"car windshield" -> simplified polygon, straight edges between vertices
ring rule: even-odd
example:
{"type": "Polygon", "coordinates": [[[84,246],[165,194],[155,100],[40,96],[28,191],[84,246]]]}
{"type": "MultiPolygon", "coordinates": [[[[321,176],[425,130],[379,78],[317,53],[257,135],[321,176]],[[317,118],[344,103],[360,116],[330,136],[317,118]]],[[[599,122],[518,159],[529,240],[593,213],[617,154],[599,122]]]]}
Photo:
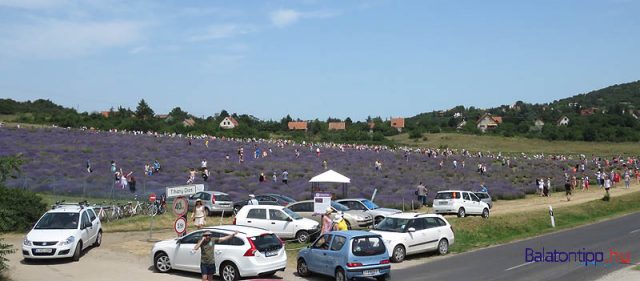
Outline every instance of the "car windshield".
{"type": "Polygon", "coordinates": [[[79,213],[46,213],[38,222],[33,229],[77,229],[79,221],[79,213]]]}
{"type": "Polygon", "coordinates": [[[386,249],[385,246],[380,238],[375,236],[368,236],[366,237],[357,237],[352,240],[352,253],[356,256],[372,256],[384,254],[386,249]]]}
{"type": "Polygon", "coordinates": [[[370,210],[381,208],[373,202],[369,200],[365,200],[367,199],[361,201],[368,209],[372,209],[370,210]]]}
{"type": "Polygon", "coordinates": [[[435,195],[435,199],[452,199],[461,198],[460,196],[460,192],[438,192],[436,196],[435,195]]]}
{"type": "Polygon", "coordinates": [[[376,230],[394,232],[404,232],[408,223],[409,223],[409,219],[404,219],[387,217],[384,219],[373,228],[376,230]]]}
{"type": "Polygon", "coordinates": [[[296,202],[297,201],[289,197],[284,195],[274,194],[270,194],[270,196],[272,196],[282,200],[283,201],[290,203],[296,202]]]}
{"type": "Polygon", "coordinates": [[[250,238],[258,251],[263,252],[277,250],[283,247],[279,239],[276,235],[272,234],[264,234],[262,235],[250,238]]]}
{"type": "Polygon", "coordinates": [[[349,211],[350,209],[344,205],[336,202],[334,201],[331,202],[331,207],[332,207],[338,211],[344,212],[345,211],[349,211]]]}
{"type": "Polygon", "coordinates": [[[288,208],[283,208],[283,211],[287,214],[292,218],[295,220],[299,220],[303,218],[298,214],[294,212],[288,208]]]}

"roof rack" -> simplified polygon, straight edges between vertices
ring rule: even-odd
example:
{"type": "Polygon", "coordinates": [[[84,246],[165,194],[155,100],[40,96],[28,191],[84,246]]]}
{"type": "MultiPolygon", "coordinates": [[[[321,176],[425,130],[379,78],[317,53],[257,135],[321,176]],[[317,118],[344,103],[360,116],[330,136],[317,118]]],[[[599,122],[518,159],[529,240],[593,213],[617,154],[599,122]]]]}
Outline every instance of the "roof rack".
{"type": "Polygon", "coordinates": [[[85,206],[88,206],[88,202],[86,200],[81,202],[75,203],[66,203],[63,201],[65,200],[56,202],[56,204],[52,206],[52,209],[56,209],[61,208],[67,206],[78,206],[81,208],[79,209],[84,209],[85,206]]]}

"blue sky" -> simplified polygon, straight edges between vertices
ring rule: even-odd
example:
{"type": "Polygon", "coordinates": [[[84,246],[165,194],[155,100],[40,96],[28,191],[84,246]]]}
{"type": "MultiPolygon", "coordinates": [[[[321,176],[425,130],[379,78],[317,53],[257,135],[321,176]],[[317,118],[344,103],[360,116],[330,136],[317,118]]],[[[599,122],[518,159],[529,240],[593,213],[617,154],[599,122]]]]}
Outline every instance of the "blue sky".
{"type": "Polygon", "coordinates": [[[412,116],[418,113],[450,108],[457,105],[490,107],[522,100],[528,102],[547,102],[611,85],[640,80],[640,1],[621,0],[597,1],[428,1],[226,1],[0,0],[0,97],[22,100],[48,98],[57,103],[84,111],[101,111],[120,105],[133,108],[143,97],[157,113],[166,113],[176,105],[198,116],[213,115],[223,109],[233,112],[251,114],[262,119],[278,119],[287,114],[302,119],[336,117],[363,120],[368,116],[412,116]]]}

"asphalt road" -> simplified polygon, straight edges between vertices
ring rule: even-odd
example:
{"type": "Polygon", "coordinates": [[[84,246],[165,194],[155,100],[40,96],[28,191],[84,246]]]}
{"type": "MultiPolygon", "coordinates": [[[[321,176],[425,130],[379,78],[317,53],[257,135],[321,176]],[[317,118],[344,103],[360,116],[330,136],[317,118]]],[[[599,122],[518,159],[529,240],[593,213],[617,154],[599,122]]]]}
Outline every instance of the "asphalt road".
{"type": "Polygon", "coordinates": [[[605,262],[610,256],[610,250],[630,255],[630,263],[638,263],[640,255],[640,213],[635,213],[620,218],[513,243],[484,249],[457,255],[416,266],[392,271],[392,280],[414,281],[431,280],[544,280],[582,281],[597,280],[605,275],[628,266],[624,264],[614,263],[607,264],[601,263],[597,265],[572,262],[558,263],[536,262],[527,263],[525,256],[527,247],[541,253],[543,246],[546,252],[553,251],[575,252],[579,251],[602,252],[605,262]]]}

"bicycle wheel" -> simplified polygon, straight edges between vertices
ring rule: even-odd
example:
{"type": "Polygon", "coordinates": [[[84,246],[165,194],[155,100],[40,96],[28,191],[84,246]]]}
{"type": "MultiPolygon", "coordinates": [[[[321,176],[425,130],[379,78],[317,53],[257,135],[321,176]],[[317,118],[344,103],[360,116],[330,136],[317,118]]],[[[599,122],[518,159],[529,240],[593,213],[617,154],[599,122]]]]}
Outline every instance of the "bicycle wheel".
{"type": "Polygon", "coordinates": [[[157,215],[158,210],[156,205],[154,204],[150,204],[148,210],[148,214],[149,216],[153,216],[157,215]]]}

